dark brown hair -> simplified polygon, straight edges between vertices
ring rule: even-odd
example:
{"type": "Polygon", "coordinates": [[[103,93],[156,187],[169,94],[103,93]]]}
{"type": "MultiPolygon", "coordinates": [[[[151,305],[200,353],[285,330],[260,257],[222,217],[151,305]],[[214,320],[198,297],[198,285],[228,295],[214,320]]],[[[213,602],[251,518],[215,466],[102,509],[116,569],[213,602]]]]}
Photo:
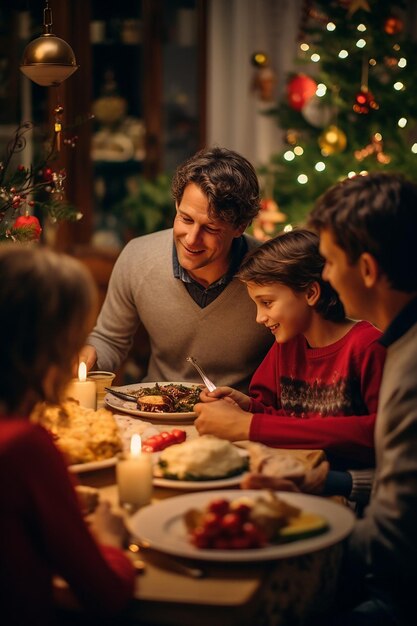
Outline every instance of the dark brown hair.
{"type": "Polygon", "coordinates": [[[172,182],[172,191],[175,201],[180,204],[186,185],[192,183],[196,184],[208,198],[210,217],[222,220],[237,228],[249,225],[258,212],[260,205],[260,196],[258,179],[255,170],[248,160],[236,152],[222,148],[217,147],[201,150],[178,168],[175,173],[172,182]]]}
{"type": "Polygon", "coordinates": [[[3,244],[0,248],[0,327],[2,331],[2,344],[0,350],[0,402],[2,410],[14,411],[30,391],[36,399],[57,402],[60,394],[70,378],[72,365],[78,352],[84,344],[96,305],[96,293],[92,278],[79,261],[62,254],[55,253],[44,248],[14,244],[3,244]],[[44,386],[45,378],[51,366],[56,366],[58,375],[55,387],[46,398],[44,386]]]}
{"type": "Polygon", "coordinates": [[[417,290],[417,186],[399,174],[372,173],[343,180],[329,189],[318,199],[309,219],[309,226],[318,231],[329,229],[333,236],[337,245],[345,252],[350,263],[354,264],[362,253],[367,252],[374,256],[393,288],[410,293],[417,290]]]}
{"type": "Polygon", "coordinates": [[[313,282],[319,283],[321,292],[319,300],[315,307],[316,311],[321,314],[323,318],[334,321],[344,320],[345,315],[343,306],[335,290],[321,277],[325,261],[319,253],[319,239],[317,235],[305,229],[298,229],[280,234],[247,254],[236,276],[245,283],[251,282],[262,285],[270,283],[281,283],[296,292],[305,292],[313,282]]]}

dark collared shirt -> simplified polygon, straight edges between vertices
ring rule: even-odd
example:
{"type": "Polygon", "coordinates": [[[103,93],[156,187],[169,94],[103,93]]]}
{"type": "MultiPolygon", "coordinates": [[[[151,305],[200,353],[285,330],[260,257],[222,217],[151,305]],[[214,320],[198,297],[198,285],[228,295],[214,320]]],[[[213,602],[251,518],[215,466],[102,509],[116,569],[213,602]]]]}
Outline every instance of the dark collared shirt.
{"type": "Polygon", "coordinates": [[[189,274],[179,263],[178,257],[175,244],[173,246],[173,269],[174,277],[182,281],[193,300],[203,309],[217,298],[231,281],[239,268],[242,261],[248,249],[247,243],[244,237],[242,236],[233,240],[231,250],[231,263],[227,272],[216,281],[206,288],[192,278],[189,274]]]}
{"type": "Polygon", "coordinates": [[[412,299],[394,319],[379,340],[380,343],[387,348],[404,335],[417,321],[417,298],[412,299]]]}

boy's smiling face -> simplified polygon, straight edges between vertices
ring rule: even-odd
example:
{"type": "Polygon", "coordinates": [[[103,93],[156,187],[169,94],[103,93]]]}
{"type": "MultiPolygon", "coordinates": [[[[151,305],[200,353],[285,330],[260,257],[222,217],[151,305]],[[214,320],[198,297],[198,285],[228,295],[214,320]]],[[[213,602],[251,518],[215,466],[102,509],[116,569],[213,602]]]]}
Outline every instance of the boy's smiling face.
{"type": "Polygon", "coordinates": [[[295,292],[290,288],[280,283],[271,283],[262,285],[249,281],[246,285],[250,298],[255,302],[257,309],[256,321],[260,324],[265,325],[273,334],[277,343],[284,343],[298,335],[307,333],[311,325],[313,313],[313,308],[307,303],[307,292],[295,292]]]}

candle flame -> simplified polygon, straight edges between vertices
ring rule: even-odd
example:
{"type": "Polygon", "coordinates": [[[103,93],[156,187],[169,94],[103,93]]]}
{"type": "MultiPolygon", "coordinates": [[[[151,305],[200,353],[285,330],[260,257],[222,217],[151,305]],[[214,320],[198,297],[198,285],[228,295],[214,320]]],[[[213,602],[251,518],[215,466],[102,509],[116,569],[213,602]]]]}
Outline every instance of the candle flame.
{"type": "Polygon", "coordinates": [[[131,438],[130,451],[132,456],[137,457],[141,454],[142,443],[141,442],[141,435],[134,433],[131,438]]]}
{"type": "Polygon", "coordinates": [[[86,363],[84,362],[80,362],[79,364],[78,373],[78,377],[80,382],[85,382],[87,378],[87,370],[86,363]]]}

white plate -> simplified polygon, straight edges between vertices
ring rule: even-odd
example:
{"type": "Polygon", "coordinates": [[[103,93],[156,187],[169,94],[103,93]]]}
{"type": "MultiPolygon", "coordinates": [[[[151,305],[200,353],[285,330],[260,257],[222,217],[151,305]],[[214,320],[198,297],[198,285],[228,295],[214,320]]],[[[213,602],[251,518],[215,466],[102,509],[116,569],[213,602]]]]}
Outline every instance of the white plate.
{"type": "MultiPolygon", "coordinates": [[[[173,489],[191,491],[201,491],[239,486],[241,481],[247,472],[245,468],[240,474],[226,478],[192,481],[170,479],[155,475],[155,469],[153,481],[154,486],[173,489]]],[[[249,455],[247,451],[241,448],[237,448],[238,451],[241,457],[248,457],[249,455]]],[[[160,453],[154,453],[153,458],[154,466],[156,466],[159,459],[160,453]]]]}
{"type": "MultiPolygon", "coordinates": [[[[137,416],[144,417],[149,420],[162,421],[187,421],[194,420],[196,415],[195,412],[183,412],[179,413],[161,412],[151,412],[138,410],[135,402],[131,402],[125,401],[107,393],[104,399],[105,403],[114,409],[137,416]]],[[[129,385],[113,387],[117,391],[130,394],[133,389],[154,387],[157,382],[149,382],[147,383],[138,383],[129,385]]],[[[167,381],[168,382],[158,382],[159,385],[176,384],[192,388],[200,386],[194,383],[167,381]]]]}
{"type": "Polygon", "coordinates": [[[187,481],[175,480],[154,476],[153,482],[154,486],[189,491],[201,491],[238,486],[242,480],[246,472],[240,474],[232,477],[222,479],[199,481],[187,481]]]}
{"type": "Polygon", "coordinates": [[[279,497],[307,512],[319,513],[325,517],[329,524],[329,530],[322,534],[286,544],[276,545],[271,544],[260,549],[234,550],[200,549],[192,545],[188,538],[183,518],[184,513],[191,508],[204,508],[212,499],[223,498],[231,500],[245,496],[256,497],[261,493],[256,490],[226,490],[191,493],[170,498],[145,507],[134,514],[127,522],[130,532],[141,540],[146,542],[154,549],[173,555],[200,560],[236,562],[270,560],[292,557],[316,551],[338,543],[351,533],[356,518],[349,508],[322,497],[284,492],[278,492],[279,497]]]}
{"type": "Polygon", "coordinates": [[[83,463],[69,465],[68,469],[72,472],[77,473],[82,473],[95,470],[106,468],[115,465],[117,461],[117,457],[113,457],[99,461],[94,461],[83,463]]]}

